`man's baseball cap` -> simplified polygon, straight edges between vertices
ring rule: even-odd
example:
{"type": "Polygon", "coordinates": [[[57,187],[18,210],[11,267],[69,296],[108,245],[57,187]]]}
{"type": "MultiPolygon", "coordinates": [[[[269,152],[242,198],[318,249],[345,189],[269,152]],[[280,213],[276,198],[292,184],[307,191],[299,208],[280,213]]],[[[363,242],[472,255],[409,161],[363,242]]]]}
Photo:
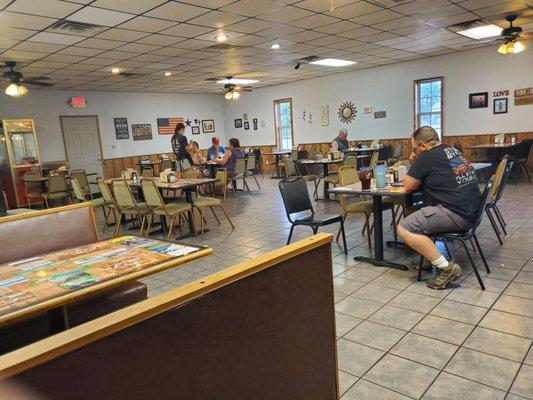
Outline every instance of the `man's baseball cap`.
{"type": "Polygon", "coordinates": [[[220,142],[220,141],[219,137],[215,136],[212,138],[212,142],[215,143],[220,142]]]}

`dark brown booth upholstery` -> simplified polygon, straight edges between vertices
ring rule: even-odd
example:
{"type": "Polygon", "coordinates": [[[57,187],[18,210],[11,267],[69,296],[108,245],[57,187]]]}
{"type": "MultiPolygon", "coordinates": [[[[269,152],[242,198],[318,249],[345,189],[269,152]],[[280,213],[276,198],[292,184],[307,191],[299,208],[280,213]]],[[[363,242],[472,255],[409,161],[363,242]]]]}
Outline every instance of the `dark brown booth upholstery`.
{"type": "Polygon", "coordinates": [[[0,378],[9,378],[2,384],[17,384],[33,390],[44,398],[52,400],[170,399],[203,400],[337,400],[336,346],[330,234],[321,233],[160,295],[0,357],[0,378]]]}
{"type": "MultiPolygon", "coordinates": [[[[86,245],[98,241],[98,236],[96,230],[93,211],[89,202],[73,205],[7,217],[0,218],[0,266],[9,262],[71,247],[86,245]]],[[[147,298],[147,287],[141,282],[128,282],[94,295],[73,302],[67,306],[70,325],[74,326],[147,298]]],[[[0,354],[51,335],[51,330],[47,313],[40,313],[27,318],[0,326],[0,354]]]]}

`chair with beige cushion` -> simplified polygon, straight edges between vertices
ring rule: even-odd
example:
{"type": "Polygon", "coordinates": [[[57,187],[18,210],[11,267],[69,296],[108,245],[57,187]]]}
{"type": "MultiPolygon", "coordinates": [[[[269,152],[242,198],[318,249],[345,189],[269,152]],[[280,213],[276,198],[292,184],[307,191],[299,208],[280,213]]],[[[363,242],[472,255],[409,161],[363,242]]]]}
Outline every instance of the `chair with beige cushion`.
{"type": "Polygon", "coordinates": [[[119,215],[115,230],[115,237],[119,234],[122,218],[127,215],[138,217],[140,225],[140,235],[143,234],[146,217],[150,212],[150,209],[145,202],[137,202],[134,197],[132,192],[126,180],[119,179],[113,180],[112,185],[114,195],[119,215]]]}
{"type": "Polygon", "coordinates": [[[185,202],[174,202],[165,204],[162,195],[152,179],[141,179],[141,189],[149,211],[147,217],[148,219],[146,233],[148,236],[153,219],[155,215],[165,216],[170,218],[167,240],[170,240],[173,230],[176,217],[184,216],[193,209],[190,204],[185,202]]]}
{"type": "Polygon", "coordinates": [[[41,190],[41,183],[37,180],[42,178],[40,174],[36,172],[26,172],[24,175],[24,182],[26,203],[29,209],[34,199],[38,199],[41,207],[44,205],[43,201],[44,199],[41,190]]]}
{"type": "Polygon", "coordinates": [[[72,178],[76,179],[81,189],[83,194],[87,199],[91,199],[92,197],[86,171],[82,169],[77,169],[79,170],[74,170],[70,172],[70,176],[71,180],[72,178]]]}
{"type": "Polygon", "coordinates": [[[55,175],[50,175],[48,183],[47,192],[42,194],[43,199],[44,198],[47,208],[49,208],[53,201],[59,200],[63,201],[70,202],[70,195],[65,176],[62,174],[55,175]]]}
{"type": "Polygon", "coordinates": [[[227,200],[226,199],[228,182],[228,178],[226,169],[221,169],[216,172],[215,179],[219,180],[214,184],[214,194],[220,195],[223,197],[223,201],[227,200]]]}
{"type": "Polygon", "coordinates": [[[103,178],[97,177],[97,183],[99,188],[103,199],[105,204],[103,210],[104,210],[105,222],[103,229],[104,233],[106,228],[109,223],[108,218],[109,214],[112,214],[116,224],[118,218],[117,217],[118,208],[115,200],[109,186],[103,178]],[[107,214],[105,211],[107,208],[107,214]]]}

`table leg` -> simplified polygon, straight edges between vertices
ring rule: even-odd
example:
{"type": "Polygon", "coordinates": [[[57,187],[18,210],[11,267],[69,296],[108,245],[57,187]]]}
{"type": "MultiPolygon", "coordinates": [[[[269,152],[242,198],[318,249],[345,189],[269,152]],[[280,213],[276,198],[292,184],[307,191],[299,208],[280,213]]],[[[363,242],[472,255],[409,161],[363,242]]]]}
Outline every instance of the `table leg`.
{"type": "Polygon", "coordinates": [[[279,170],[279,166],[280,156],[279,154],[275,154],[275,162],[276,174],[271,178],[274,179],[281,179],[280,171],[279,170]]]}
{"type": "Polygon", "coordinates": [[[323,182],[324,187],[323,190],[323,198],[325,202],[329,201],[330,200],[329,191],[328,193],[329,187],[329,182],[327,182],[325,178],[329,175],[328,166],[327,164],[323,164],[323,173],[324,177],[323,182]]]}
{"type": "Polygon", "coordinates": [[[69,323],[68,316],[66,308],[66,305],[64,305],[59,307],[48,310],[48,314],[50,326],[51,333],[53,334],[61,332],[65,330],[69,329],[69,323]]]}
{"type": "Polygon", "coordinates": [[[408,270],[408,268],[401,264],[389,262],[384,260],[383,241],[382,200],[382,196],[373,196],[373,209],[374,231],[374,257],[368,257],[358,256],[354,257],[354,260],[367,262],[377,266],[404,270],[408,270]]]}

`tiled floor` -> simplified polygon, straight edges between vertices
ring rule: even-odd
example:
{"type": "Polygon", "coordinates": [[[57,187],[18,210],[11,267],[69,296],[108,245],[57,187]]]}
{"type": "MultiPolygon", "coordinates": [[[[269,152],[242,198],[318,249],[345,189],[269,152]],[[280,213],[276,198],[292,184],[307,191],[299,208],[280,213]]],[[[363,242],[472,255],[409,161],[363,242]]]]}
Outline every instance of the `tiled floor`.
{"type": "MultiPolygon", "coordinates": [[[[339,376],[342,400],[431,399],[506,399],[510,400],[533,399],[533,185],[510,183],[500,207],[507,221],[508,235],[503,246],[499,246],[488,221],[484,220],[478,235],[492,269],[492,274],[481,273],[488,290],[481,291],[462,251],[457,247],[454,256],[466,272],[459,282],[448,290],[437,291],[427,288],[424,282],[416,283],[416,272],[384,269],[353,260],[353,255],[369,253],[365,239],[360,233],[363,218],[351,215],[347,224],[349,255],[345,256],[337,243],[332,245],[337,318],[339,376]]],[[[146,279],[150,297],[157,294],[284,245],[289,228],[275,179],[258,178],[263,190],[254,190],[252,197],[240,192],[236,200],[229,194],[227,205],[237,229],[232,232],[225,221],[219,228],[211,215],[207,217],[210,230],[203,238],[187,239],[189,243],[210,245],[215,251],[214,255],[146,279]]],[[[410,264],[416,262],[416,256],[399,249],[387,248],[385,256],[390,259],[410,264]]],[[[294,240],[311,234],[310,229],[297,228],[294,240]]],[[[326,204],[327,211],[338,211],[337,201],[326,204]]],[[[388,214],[385,224],[387,238],[391,237],[388,214]]],[[[322,211],[326,205],[320,201],[315,207],[322,211]]],[[[103,226],[100,212],[99,227],[103,226]]]]}

